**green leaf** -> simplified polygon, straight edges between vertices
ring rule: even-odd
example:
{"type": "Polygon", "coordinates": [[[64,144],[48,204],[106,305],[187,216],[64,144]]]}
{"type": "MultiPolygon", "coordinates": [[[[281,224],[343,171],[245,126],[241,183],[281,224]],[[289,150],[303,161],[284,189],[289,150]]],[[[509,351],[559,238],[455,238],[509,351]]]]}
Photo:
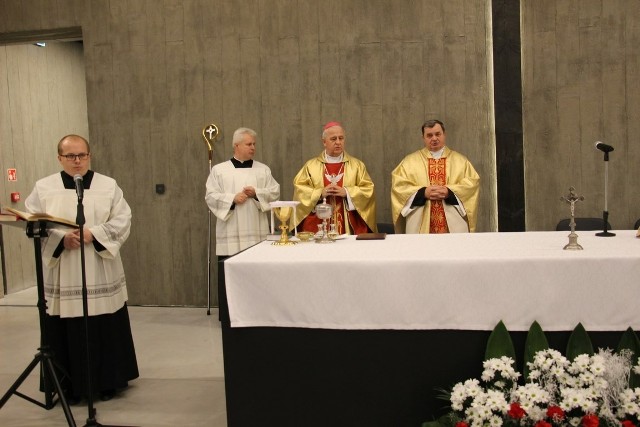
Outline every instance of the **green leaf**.
{"type": "Polygon", "coordinates": [[[580,322],[574,329],[570,337],[567,345],[566,356],[568,360],[573,361],[578,355],[583,354],[593,355],[594,353],[593,346],[591,340],[586,331],[580,322]]]}
{"type": "Polygon", "coordinates": [[[421,427],[455,427],[455,422],[457,417],[452,416],[452,414],[448,414],[441,416],[438,420],[423,422],[421,427]]]}
{"type": "Polygon", "coordinates": [[[528,362],[533,362],[537,352],[548,349],[549,345],[546,336],[538,322],[534,321],[531,325],[526,338],[524,360],[523,373],[525,381],[528,379],[529,371],[528,362]]]}
{"type": "MultiPolygon", "coordinates": [[[[622,336],[617,348],[616,353],[620,354],[622,350],[630,350],[632,353],[632,359],[631,357],[632,366],[635,366],[640,355],[640,341],[635,333],[631,327],[629,327],[622,336]]],[[[629,380],[629,387],[633,388],[640,387],[640,375],[636,374],[632,370],[629,380]]]]}
{"type": "Polygon", "coordinates": [[[514,361],[516,360],[515,349],[509,333],[502,321],[500,321],[496,326],[489,337],[485,353],[485,360],[488,360],[492,358],[499,358],[503,356],[511,357],[514,361]]]}
{"type": "Polygon", "coordinates": [[[620,353],[624,349],[630,350],[634,354],[636,358],[640,356],[640,341],[634,331],[630,326],[623,334],[616,350],[616,353],[620,353]]]}

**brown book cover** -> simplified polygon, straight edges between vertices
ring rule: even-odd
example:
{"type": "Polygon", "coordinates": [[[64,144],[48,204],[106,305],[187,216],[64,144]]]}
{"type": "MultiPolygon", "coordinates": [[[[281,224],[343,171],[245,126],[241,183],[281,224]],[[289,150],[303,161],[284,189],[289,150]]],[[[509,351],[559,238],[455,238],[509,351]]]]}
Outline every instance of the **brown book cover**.
{"type": "Polygon", "coordinates": [[[384,240],[386,237],[386,233],[363,233],[357,235],[356,240],[384,240]]]}

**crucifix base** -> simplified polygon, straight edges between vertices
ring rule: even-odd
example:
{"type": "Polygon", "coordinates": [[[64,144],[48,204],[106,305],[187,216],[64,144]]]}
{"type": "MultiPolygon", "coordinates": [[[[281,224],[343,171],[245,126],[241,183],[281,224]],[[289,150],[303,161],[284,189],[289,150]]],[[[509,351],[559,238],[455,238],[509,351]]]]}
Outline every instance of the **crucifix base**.
{"type": "Polygon", "coordinates": [[[577,242],[578,236],[573,230],[569,235],[569,243],[562,248],[565,250],[583,250],[583,247],[577,242]]]}

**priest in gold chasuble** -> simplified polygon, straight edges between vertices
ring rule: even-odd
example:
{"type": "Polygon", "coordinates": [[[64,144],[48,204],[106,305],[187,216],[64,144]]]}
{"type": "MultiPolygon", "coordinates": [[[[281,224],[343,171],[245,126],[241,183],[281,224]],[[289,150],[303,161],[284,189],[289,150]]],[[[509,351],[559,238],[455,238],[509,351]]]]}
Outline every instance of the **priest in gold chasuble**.
{"type": "Polygon", "coordinates": [[[300,202],[296,209],[296,216],[298,223],[293,225],[300,231],[310,231],[315,233],[322,222],[315,214],[315,207],[326,198],[327,203],[333,206],[333,216],[330,223],[335,224],[339,234],[358,234],[377,231],[374,185],[362,161],[346,153],[345,148],[345,131],[339,122],[329,122],[323,128],[322,141],[325,149],[318,156],[308,160],[293,180],[294,190],[293,199],[300,202]]]}
{"type": "Polygon", "coordinates": [[[392,172],[392,187],[391,192],[392,216],[396,232],[409,234],[426,233],[474,232],[476,228],[480,178],[473,166],[465,156],[447,147],[444,124],[438,120],[431,120],[424,123],[422,130],[425,147],[405,157],[392,172]]]}

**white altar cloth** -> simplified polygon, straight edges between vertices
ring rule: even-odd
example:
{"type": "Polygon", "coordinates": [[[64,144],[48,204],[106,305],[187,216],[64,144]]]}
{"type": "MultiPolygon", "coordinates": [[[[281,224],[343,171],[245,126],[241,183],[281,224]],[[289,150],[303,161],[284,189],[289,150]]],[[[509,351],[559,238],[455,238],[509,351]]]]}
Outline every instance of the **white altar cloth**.
{"type": "Polygon", "coordinates": [[[526,331],[535,319],[545,331],[572,330],[580,321],[587,331],[611,331],[640,328],[640,241],[632,230],[616,230],[616,237],[596,237],[594,232],[580,232],[578,241],[585,249],[580,251],[562,250],[568,242],[568,232],[483,233],[434,235],[388,235],[386,240],[356,241],[353,235],[332,244],[300,243],[294,246],[273,246],[268,242],[263,242],[225,261],[225,284],[232,327],[288,327],[338,329],[435,329],[492,330],[501,319],[511,331],[526,331]]]}

